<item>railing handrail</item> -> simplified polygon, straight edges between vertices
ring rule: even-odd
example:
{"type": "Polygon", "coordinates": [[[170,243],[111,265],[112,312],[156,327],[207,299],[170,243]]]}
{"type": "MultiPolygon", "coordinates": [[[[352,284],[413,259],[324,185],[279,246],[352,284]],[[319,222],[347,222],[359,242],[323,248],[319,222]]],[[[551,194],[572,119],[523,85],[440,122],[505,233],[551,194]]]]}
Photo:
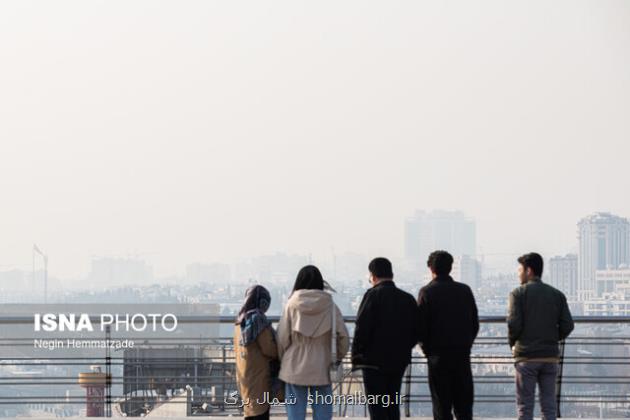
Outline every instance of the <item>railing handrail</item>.
{"type": "MultiPolygon", "coordinates": [[[[0,407],[33,402],[41,404],[86,404],[86,396],[68,395],[57,391],[63,387],[78,385],[77,378],[69,373],[61,376],[59,369],[63,367],[76,370],[104,361],[110,381],[107,389],[111,400],[113,386],[114,398],[126,398],[138,390],[151,389],[154,393],[156,388],[170,383],[179,386],[181,381],[191,381],[188,377],[183,378],[175,377],[168,373],[150,375],[141,372],[131,376],[130,384],[132,391],[124,392],[126,366],[134,367],[146,363],[141,357],[127,360],[119,354],[112,357],[108,352],[105,358],[101,355],[90,357],[53,357],[49,356],[7,357],[2,359],[3,366],[26,370],[27,375],[5,374],[0,379],[0,386],[29,391],[18,396],[0,396],[0,407]],[[33,365],[39,367],[44,364],[58,370],[33,371],[33,365]],[[45,395],[30,395],[34,393],[41,393],[41,386],[47,386],[45,395]]],[[[625,371],[614,368],[623,365],[630,359],[627,353],[603,355],[594,353],[565,356],[562,360],[566,367],[573,369],[576,365],[593,366],[607,366],[608,370],[599,376],[592,370],[581,370],[559,376],[557,400],[559,407],[570,409],[572,404],[609,404],[610,410],[614,410],[616,405],[627,404],[630,398],[623,387],[630,386],[629,375],[622,375],[625,371]],[[581,391],[585,385],[595,387],[592,394],[581,391]],[[580,392],[566,391],[566,385],[572,386],[580,392]]],[[[214,333],[210,333],[202,340],[192,336],[168,338],[177,341],[177,345],[203,346],[209,343],[220,346],[221,354],[212,353],[204,354],[185,359],[166,357],[150,359],[150,363],[160,368],[165,365],[170,368],[213,364],[215,360],[222,369],[195,374],[194,381],[200,387],[218,386],[223,391],[235,388],[234,376],[227,375],[225,369],[233,369],[235,354],[229,354],[231,337],[220,337],[235,321],[235,316],[195,314],[176,316],[179,324],[203,329],[214,323],[214,333]]],[[[482,385],[484,391],[476,395],[476,404],[513,404],[514,395],[503,393],[506,385],[514,381],[507,368],[514,362],[508,351],[507,340],[505,336],[506,316],[483,315],[479,317],[481,323],[495,328],[484,329],[489,336],[481,336],[477,343],[479,348],[490,348],[490,353],[476,353],[470,358],[473,366],[493,365],[497,370],[475,372],[477,383],[482,385]],[[496,351],[493,346],[502,344],[502,350],[496,351]]],[[[407,416],[411,406],[431,402],[425,390],[427,385],[426,364],[422,355],[416,351],[412,357],[411,367],[405,377],[405,385],[410,391],[404,403],[407,416]]],[[[622,337],[615,337],[600,330],[597,337],[578,336],[568,340],[566,344],[577,345],[583,344],[629,346],[630,338],[625,331],[622,337]]],[[[618,325],[630,326],[630,316],[575,316],[575,324],[618,325]]],[[[15,329],[22,332],[34,323],[34,316],[13,316],[1,315],[0,325],[20,327],[15,329]]],[[[226,408],[224,399],[214,394],[200,399],[212,405],[223,414],[233,412],[226,408]]],[[[163,337],[151,337],[142,335],[139,339],[141,345],[172,345],[163,337]]],[[[6,346],[31,346],[32,337],[7,338],[6,346]]],[[[99,313],[94,314],[87,312],[91,323],[100,324],[102,319],[99,313]]],[[[338,387],[353,385],[354,376],[349,374],[338,387]]],[[[356,323],[356,316],[344,316],[344,322],[356,323]]],[[[349,372],[350,359],[347,354],[343,361],[349,372]]],[[[268,316],[272,322],[277,323],[280,316],[268,316]]]]}
{"type": "MultiPolygon", "coordinates": [[[[182,316],[177,316],[178,323],[210,323],[233,324],[235,320],[235,316],[193,315],[186,315],[182,316]]],[[[573,316],[574,323],[630,323],[630,316],[573,316]]],[[[34,321],[34,316],[0,316],[0,324],[32,324],[34,321]]],[[[499,316],[490,315],[492,316],[479,316],[480,323],[503,323],[507,322],[507,317],[503,315],[499,316]]],[[[101,319],[99,315],[91,315],[89,317],[91,323],[100,323],[101,319]]],[[[343,316],[345,323],[352,323],[356,322],[356,316],[343,316]]],[[[279,315],[267,316],[271,322],[278,322],[280,317],[279,315]]]]}

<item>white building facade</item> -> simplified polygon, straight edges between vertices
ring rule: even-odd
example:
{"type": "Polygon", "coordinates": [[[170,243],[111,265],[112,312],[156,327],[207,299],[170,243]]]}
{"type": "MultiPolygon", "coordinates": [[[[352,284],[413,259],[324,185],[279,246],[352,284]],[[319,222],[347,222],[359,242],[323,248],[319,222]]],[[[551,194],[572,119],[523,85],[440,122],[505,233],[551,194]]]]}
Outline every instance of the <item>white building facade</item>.
{"type": "Polygon", "coordinates": [[[578,222],[578,238],[579,242],[578,265],[578,296],[582,301],[594,297],[597,293],[597,288],[595,274],[597,270],[616,269],[623,265],[628,265],[630,261],[630,222],[625,218],[606,213],[595,213],[584,218],[578,222]]]}

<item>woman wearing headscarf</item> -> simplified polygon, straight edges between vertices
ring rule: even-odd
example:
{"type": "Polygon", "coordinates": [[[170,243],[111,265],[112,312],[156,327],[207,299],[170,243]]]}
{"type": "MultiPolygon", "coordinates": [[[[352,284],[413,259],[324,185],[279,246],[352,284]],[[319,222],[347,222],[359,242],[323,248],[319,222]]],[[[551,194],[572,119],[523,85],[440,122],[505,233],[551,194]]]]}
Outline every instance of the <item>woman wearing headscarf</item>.
{"type": "Polygon", "coordinates": [[[301,420],[305,418],[306,409],[310,393],[312,401],[313,420],[328,420],[332,418],[333,407],[331,403],[332,389],[329,371],[332,362],[333,310],[335,314],[335,332],[337,353],[335,362],[340,362],[347,352],[349,345],[348,333],[340,311],[333,301],[331,295],[324,290],[326,283],[317,267],[310,265],[302,268],[298,273],[293,290],[285,307],[278,326],[278,350],[281,360],[280,379],[286,383],[285,394],[288,400],[286,407],[288,420],[301,420]]]}
{"type": "Polygon", "coordinates": [[[272,387],[272,371],[271,363],[278,360],[277,345],[273,328],[265,313],[270,305],[271,298],[268,290],[261,285],[254,285],[247,289],[244,303],[237,317],[234,335],[234,347],[236,363],[236,373],[244,410],[245,419],[254,420],[269,419],[269,399],[273,398],[272,387]]]}

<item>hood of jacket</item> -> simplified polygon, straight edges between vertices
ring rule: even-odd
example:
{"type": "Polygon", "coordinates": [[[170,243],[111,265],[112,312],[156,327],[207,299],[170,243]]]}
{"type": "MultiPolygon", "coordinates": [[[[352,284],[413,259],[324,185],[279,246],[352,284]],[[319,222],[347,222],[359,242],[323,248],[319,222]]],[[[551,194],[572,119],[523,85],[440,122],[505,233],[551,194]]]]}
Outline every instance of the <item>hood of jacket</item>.
{"type": "Polygon", "coordinates": [[[332,329],[332,311],[334,307],[332,296],[328,293],[322,290],[302,289],[292,293],[287,303],[287,309],[290,313],[291,325],[292,330],[308,337],[317,337],[324,334],[332,329]]]}

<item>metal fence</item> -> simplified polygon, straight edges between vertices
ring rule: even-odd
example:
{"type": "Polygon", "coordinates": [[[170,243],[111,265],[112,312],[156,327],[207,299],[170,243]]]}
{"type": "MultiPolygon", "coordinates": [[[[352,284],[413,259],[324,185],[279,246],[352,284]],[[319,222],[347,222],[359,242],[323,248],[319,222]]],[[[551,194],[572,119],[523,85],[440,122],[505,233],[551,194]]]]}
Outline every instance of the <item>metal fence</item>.
{"type": "MultiPolygon", "coordinates": [[[[143,415],[151,411],[180,412],[184,415],[219,415],[240,414],[235,376],[232,340],[233,317],[185,316],[177,319],[185,332],[187,326],[195,326],[191,333],[160,337],[139,334],[123,337],[108,331],[100,338],[110,344],[128,338],[134,342],[134,349],[107,348],[87,351],[35,351],[32,330],[33,319],[29,317],[1,317],[2,338],[0,345],[0,416],[26,415],[41,411],[60,416],[81,414],[86,407],[101,409],[100,416],[143,415]],[[86,379],[85,373],[96,373],[96,379],[86,379]],[[212,325],[210,336],[202,333],[212,325]]],[[[557,389],[560,412],[566,417],[625,417],[630,415],[630,317],[575,317],[576,329],[563,346],[562,366],[557,389]]],[[[471,360],[475,384],[475,415],[487,417],[512,417],[514,413],[513,361],[507,343],[505,317],[480,317],[481,329],[472,351],[471,360]]],[[[431,413],[430,395],[427,382],[426,358],[415,348],[412,360],[403,380],[403,411],[406,416],[425,416],[431,413]]],[[[351,372],[349,356],[344,359],[345,379],[333,386],[337,395],[358,395],[363,392],[360,372],[351,372]]],[[[367,407],[344,400],[335,407],[336,414],[344,416],[365,416],[367,407]]],[[[52,341],[68,339],[71,335],[43,337],[52,341]]],[[[344,317],[352,333],[355,317],[344,317]]],[[[272,413],[284,414],[284,407],[274,407],[272,413]]],[[[94,337],[82,337],[78,340],[94,340],[94,337]]]]}

